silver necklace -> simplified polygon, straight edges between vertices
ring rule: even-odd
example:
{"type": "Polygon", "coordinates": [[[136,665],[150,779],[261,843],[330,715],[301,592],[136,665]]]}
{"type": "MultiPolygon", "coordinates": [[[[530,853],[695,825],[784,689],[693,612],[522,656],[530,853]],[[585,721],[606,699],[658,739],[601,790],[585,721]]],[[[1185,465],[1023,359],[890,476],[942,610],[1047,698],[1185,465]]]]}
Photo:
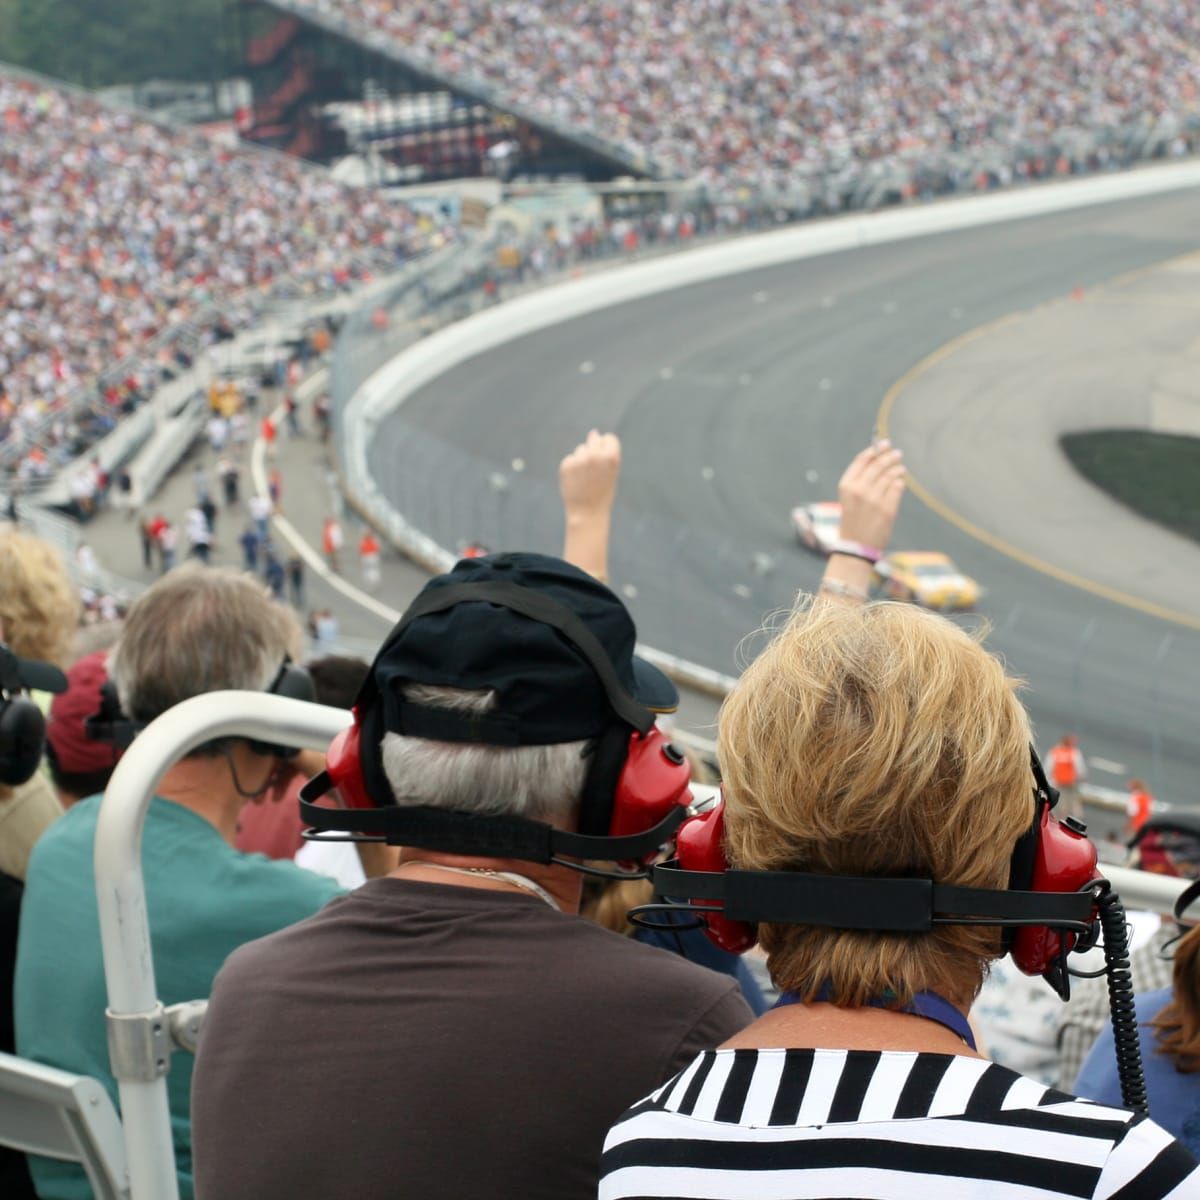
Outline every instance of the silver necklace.
{"type": "Polygon", "coordinates": [[[463,868],[422,860],[406,860],[400,867],[420,866],[455,874],[491,878],[507,883],[535,895],[555,911],[561,911],[559,904],[547,890],[529,878],[514,872],[501,871],[488,868],[463,868]]]}

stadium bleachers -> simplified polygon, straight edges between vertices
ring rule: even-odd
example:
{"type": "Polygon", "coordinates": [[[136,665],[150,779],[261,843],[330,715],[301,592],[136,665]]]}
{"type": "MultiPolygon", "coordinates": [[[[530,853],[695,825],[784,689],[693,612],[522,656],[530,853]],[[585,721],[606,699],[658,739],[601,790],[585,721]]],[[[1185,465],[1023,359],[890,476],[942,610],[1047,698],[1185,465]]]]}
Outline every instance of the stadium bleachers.
{"type": "Polygon", "coordinates": [[[279,156],[230,149],[199,135],[104,106],[83,95],[0,67],[0,436],[7,444],[6,462],[27,477],[49,472],[141,399],[176,353],[162,336],[207,312],[209,330],[228,336],[253,318],[256,302],[273,295],[330,291],[395,267],[422,251],[435,233],[430,222],[401,204],[341,186],[319,170],[279,156]]]}
{"type": "Polygon", "coordinates": [[[408,56],[418,56],[443,75],[487,83],[501,97],[712,185],[787,190],[799,175],[828,173],[850,164],[908,162],[938,154],[994,149],[1034,172],[1063,130],[1112,130],[1197,112],[1199,9],[1180,0],[1142,0],[1120,5],[1061,0],[993,0],[970,6],[950,0],[845,0],[817,5],[786,5],[767,0],[692,0],[672,5],[636,0],[601,4],[576,0],[443,0],[400,4],[392,0],[288,0],[286,8],[337,20],[366,38],[388,37],[408,56]]]}

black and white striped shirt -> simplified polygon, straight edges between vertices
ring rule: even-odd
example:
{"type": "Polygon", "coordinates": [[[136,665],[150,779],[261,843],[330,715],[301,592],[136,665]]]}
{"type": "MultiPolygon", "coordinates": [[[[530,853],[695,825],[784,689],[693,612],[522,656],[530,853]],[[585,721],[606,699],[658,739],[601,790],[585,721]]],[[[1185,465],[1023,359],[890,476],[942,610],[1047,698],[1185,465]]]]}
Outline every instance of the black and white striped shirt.
{"type": "Polygon", "coordinates": [[[964,1056],[884,1051],[739,1049],[708,1052],[623,1116],[606,1137],[599,1199],[748,1200],[1057,1200],[1066,1197],[1094,1200],[1193,1200],[1200,1197],[1200,1169],[1187,1151],[1151,1120],[1068,1096],[988,1061],[964,1056]]]}

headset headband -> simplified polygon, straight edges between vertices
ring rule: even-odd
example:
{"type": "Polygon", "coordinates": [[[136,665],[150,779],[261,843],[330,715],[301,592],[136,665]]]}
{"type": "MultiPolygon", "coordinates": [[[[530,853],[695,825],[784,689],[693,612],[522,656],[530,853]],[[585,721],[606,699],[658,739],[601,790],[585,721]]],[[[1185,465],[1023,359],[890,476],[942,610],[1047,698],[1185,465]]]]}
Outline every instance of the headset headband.
{"type": "Polygon", "coordinates": [[[25,686],[20,677],[20,665],[14,652],[4,643],[0,641],[0,691],[10,696],[23,690],[25,686]]]}
{"type": "Polygon", "coordinates": [[[335,837],[325,840],[379,840],[416,849],[446,850],[452,846],[454,854],[509,858],[545,864],[559,862],[565,858],[620,861],[641,859],[665,845],[689,814],[684,804],[675,805],[658,823],[643,832],[622,837],[595,836],[563,831],[543,822],[514,817],[485,816],[426,807],[392,805],[373,809],[332,809],[312,803],[311,786],[323,777],[319,775],[301,790],[300,811],[302,820],[313,829],[359,836],[345,839],[335,837]]]}
{"type": "Polygon", "coordinates": [[[1185,924],[1184,919],[1184,914],[1200,896],[1200,879],[1193,882],[1178,896],[1174,906],[1173,913],[1175,919],[1181,926],[1185,924]]]}
{"type": "Polygon", "coordinates": [[[1088,930],[1095,901],[1091,891],[1059,893],[1004,891],[937,884],[927,879],[832,876],[794,872],[764,872],[746,871],[702,872],[682,870],[673,862],[653,868],[655,894],[686,900],[721,901],[722,916],[751,924],[771,922],[816,925],[839,929],[884,932],[925,932],[943,924],[1005,926],[1041,925],[1068,928],[1081,933],[1088,930]]]}

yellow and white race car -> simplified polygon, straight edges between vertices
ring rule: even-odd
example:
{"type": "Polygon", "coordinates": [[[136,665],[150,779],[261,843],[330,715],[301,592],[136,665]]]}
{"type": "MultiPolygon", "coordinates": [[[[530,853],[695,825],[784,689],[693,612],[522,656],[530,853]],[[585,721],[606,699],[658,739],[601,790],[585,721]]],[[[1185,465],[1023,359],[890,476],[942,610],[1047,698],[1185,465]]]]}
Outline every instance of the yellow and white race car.
{"type": "Polygon", "coordinates": [[[936,552],[896,552],[882,559],[875,567],[875,578],[884,595],[891,598],[911,602],[942,612],[972,610],[983,594],[983,590],[976,581],[962,572],[947,555],[936,552]]]}

